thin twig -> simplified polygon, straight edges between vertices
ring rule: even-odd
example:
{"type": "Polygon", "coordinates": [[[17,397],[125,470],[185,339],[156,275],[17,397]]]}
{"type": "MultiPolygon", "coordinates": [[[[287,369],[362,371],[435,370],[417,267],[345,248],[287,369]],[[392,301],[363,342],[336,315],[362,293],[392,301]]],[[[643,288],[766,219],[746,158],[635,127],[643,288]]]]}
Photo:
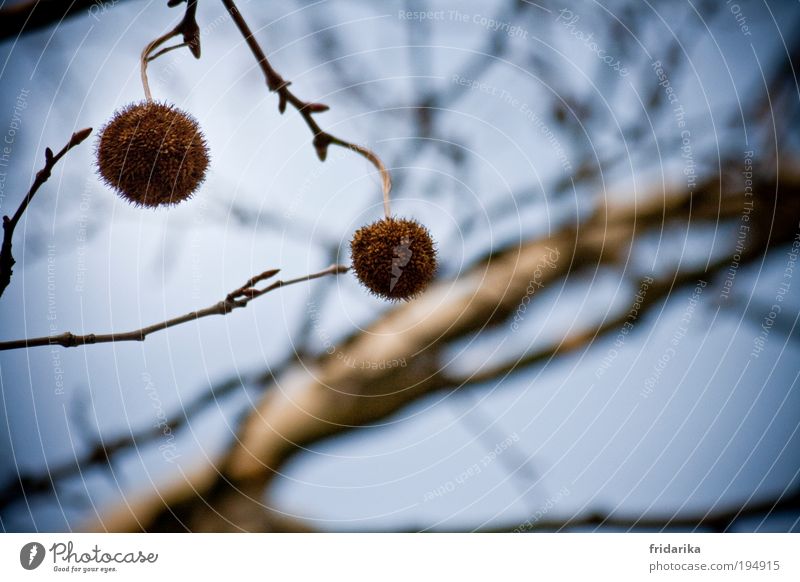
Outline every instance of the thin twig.
{"type": "Polygon", "coordinates": [[[136,330],[120,333],[78,335],[68,332],[57,335],[10,341],[0,343],[0,351],[50,345],[59,345],[65,347],[73,347],[90,344],[130,341],[142,341],[152,333],[212,315],[226,315],[235,309],[244,307],[252,300],[276,289],[290,285],[315,279],[330,275],[338,275],[348,271],[349,267],[337,263],[321,271],[293,279],[276,281],[261,289],[257,289],[255,285],[278,274],[279,270],[270,270],[253,277],[245,284],[227,295],[225,299],[203,309],[195,311],[136,330]]]}
{"type": "Polygon", "coordinates": [[[78,145],[90,135],[92,128],[86,128],[73,134],[67,144],[55,155],[49,147],[45,149],[45,165],[36,175],[35,179],[27,194],[12,217],[3,216],[3,241],[0,250],[0,297],[9,285],[15,261],[12,255],[12,240],[14,231],[19,221],[39,188],[49,179],[53,167],[69,150],[78,145]]]}
{"type": "Polygon", "coordinates": [[[379,157],[366,147],[343,140],[322,130],[313,117],[314,113],[319,113],[329,110],[328,106],[320,103],[306,102],[298,98],[289,88],[291,83],[283,79],[279,73],[273,68],[251,30],[236,6],[233,0],[221,0],[240,31],[263,72],[269,90],[279,94],[279,112],[284,114],[287,103],[292,105],[301,115],[313,134],[313,144],[320,160],[324,161],[327,156],[328,146],[333,145],[348,148],[362,156],[375,166],[381,177],[385,217],[390,218],[390,195],[392,184],[390,172],[379,157]]]}

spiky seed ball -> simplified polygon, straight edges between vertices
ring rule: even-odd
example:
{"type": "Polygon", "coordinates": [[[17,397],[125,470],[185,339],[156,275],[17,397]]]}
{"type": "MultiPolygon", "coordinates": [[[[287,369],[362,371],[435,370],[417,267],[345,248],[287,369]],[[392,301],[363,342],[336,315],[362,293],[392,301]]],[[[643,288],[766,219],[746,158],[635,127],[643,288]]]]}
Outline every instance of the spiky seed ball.
{"type": "Polygon", "coordinates": [[[356,231],[350,245],[352,258],[352,264],[359,281],[374,294],[390,300],[403,300],[412,298],[424,291],[434,276],[437,266],[435,245],[428,230],[416,221],[407,219],[388,218],[379,220],[356,231]]]}
{"type": "Polygon", "coordinates": [[[101,178],[123,197],[135,205],[151,207],[176,204],[189,198],[204,180],[209,161],[207,145],[197,123],[190,115],[171,105],[148,101],[131,104],[116,112],[102,131],[97,148],[97,165],[101,178]]]}

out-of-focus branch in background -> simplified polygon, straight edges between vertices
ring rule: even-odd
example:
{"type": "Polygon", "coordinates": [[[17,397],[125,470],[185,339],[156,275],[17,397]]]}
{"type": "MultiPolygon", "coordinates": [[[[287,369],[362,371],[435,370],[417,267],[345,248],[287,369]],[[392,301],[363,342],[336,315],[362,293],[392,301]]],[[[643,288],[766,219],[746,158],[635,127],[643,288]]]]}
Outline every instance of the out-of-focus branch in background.
{"type": "Polygon", "coordinates": [[[11,38],[47,27],[59,24],[65,19],[75,16],[98,16],[123,0],[116,0],[112,2],[100,2],[96,0],[31,0],[13,4],[0,10],[0,40],[11,38]]]}
{"type": "MultiPolygon", "coordinates": [[[[648,232],[696,221],[735,220],[741,212],[741,185],[727,185],[712,179],[693,193],[673,192],[624,205],[602,207],[579,228],[568,227],[546,239],[530,241],[491,256],[455,280],[439,281],[420,299],[390,311],[364,331],[339,344],[352,362],[377,362],[408,361],[405,367],[354,368],[332,354],[291,363],[282,370],[274,370],[276,390],[267,390],[259,404],[246,418],[231,449],[211,466],[203,466],[193,475],[109,511],[94,528],[204,531],[275,530],[271,512],[261,500],[271,478],[293,454],[319,440],[383,418],[423,396],[476,383],[498,382],[509,375],[568,352],[587,348],[603,334],[619,328],[617,317],[572,331],[549,346],[525,353],[510,361],[464,374],[450,372],[442,355],[450,343],[497,325],[505,324],[526,293],[531,277],[556,251],[560,259],[537,280],[542,285],[556,285],[560,278],[602,265],[625,265],[633,243],[648,232]]],[[[800,211],[800,175],[789,173],[759,183],[754,191],[762,193],[752,217],[752,235],[740,259],[741,265],[761,258],[768,249],[786,243],[796,236],[800,211]],[[786,213],[772,221],[775,204],[786,213]]],[[[663,274],[650,286],[639,316],[685,285],[701,279],[713,281],[732,259],[730,254],[708,265],[663,274]]]]}

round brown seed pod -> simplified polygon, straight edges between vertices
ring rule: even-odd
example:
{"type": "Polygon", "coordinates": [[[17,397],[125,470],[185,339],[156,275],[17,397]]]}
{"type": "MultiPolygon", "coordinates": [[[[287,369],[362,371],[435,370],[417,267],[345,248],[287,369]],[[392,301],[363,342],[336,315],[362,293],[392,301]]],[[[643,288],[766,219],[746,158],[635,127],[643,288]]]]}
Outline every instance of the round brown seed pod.
{"type": "Polygon", "coordinates": [[[412,298],[424,291],[434,276],[437,266],[435,245],[428,230],[416,221],[407,219],[385,218],[357,230],[350,244],[353,268],[360,282],[375,295],[391,300],[403,300],[412,298]]]}
{"type": "Polygon", "coordinates": [[[196,121],[190,115],[171,105],[148,101],[127,105],[117,112],[102,130],[97,147],[97,166],[101,178],[124,198],[138,206],[154,207],[179,203],[191,197],[204,180],[209,161],[207,145],[196,121]]]}

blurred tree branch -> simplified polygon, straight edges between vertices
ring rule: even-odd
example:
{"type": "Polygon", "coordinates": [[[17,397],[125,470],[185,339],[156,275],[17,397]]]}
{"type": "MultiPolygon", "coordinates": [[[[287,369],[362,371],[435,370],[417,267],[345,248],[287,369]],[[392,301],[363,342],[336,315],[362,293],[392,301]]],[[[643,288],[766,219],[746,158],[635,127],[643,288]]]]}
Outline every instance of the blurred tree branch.
{"type": "MultiPolygon", "coordinates": [[[[553,344],[531,347],[515,358],[466,371],[452,368],[443,354],[455,342],[508,322],[525,294],[532,274],[554,248],[562,258],[538,283],[554,286],[573,274],[590,273],[600,266],[614,267],[635,287],[643,274],[626,272],[632,249],[639,237],[672,227],[737,221],[743,209],[737,162],[726,152],[711,164],[721,175],[702,184],[692,195],[673,187],[644,200],[634,193],[626,204],[601,204],[588,220],[565,226],[546,239],[529,240],[493,253],[454,280],[441,280],[421,299],[388,312],[364,331],[339,342],[334,353],[313,355],[304,350],[260,376],[258,388],[266,388],[257,407],[246,417],[229,449],[220,457],[187,470],[156,491],[143,492],[103,513],[90,528],[118,530],[269,531],[306,529],[305,524],[280,517],[262,499],[272,477],[297,452],[324,438],[361,427],[394,413],[420,397],[473,385],[499,384],[510,375],[570,352],[591,348],[593,341],[620,328],[627,314],[609,314],[603,321],[567,331],[553,344]],[[409,366],[354,367],[346,361],[385,364],[403,359],[409,366]]],[[[556,183],[551,192],[574,192],[576,182],[586,184],[601,179],[610,166],[629,163],[634,154],[654,155],[641,143],[651,134],[657,151],[660,137],[636,115],[620,132],[622,147],[609,149],[599,160],[591,140],[581,143],[579,131],[592,123],[604,123],[594,89],[581,96],[565,83],[562,69],[532,50],[529,65],[553,91],[551,120],[577,144],[575,170],[556,183]],[[632,140],[637,151],[629,152],[632,140]]],[[[800,180],[790,160],[781,160],[781,175],[773,174],[767,148],[759,172],[757,208],[741,264],[761,260],[771,249],[796,237],[800,212],[800,180]]],[[[596,527],[643,528],[706,528],[723,532],[740,518],[798,509],[798,494],[703,515],[622,517],[595,512],[565,520],[539,520],[525,529],[538,530],[596,527]]],[[[302,115],[313,132],[318,155],[328,145],[312,115],[325,107],[297,99],[273,69],[232,1],[223,0],[263,71],[270,90],[278,92],[281,113],[290,102],[302,115]]],[[[719,278],[731,261],[732,251],[701,265],[660,274],[640,306],[641,317],[676,291],[701,279],[719,278]]],[[[788,119],[796,118],[793,78],[800,36],[795,36],[789,57],[765,84],[764,99],[754,99],[763,129],[774,121],[771,95],[789,96],[783,106],[788,119]]],[[[468,93],[452,83],[417,95],[410,109],[419,138],[440,137],[435,115],[468,93]]],[[[80,474],[83,467],[108,465],[118,453],[154,440],[159,435],[149,430],[101,443],[85,456],[55,468],[56,481],[80,474]]],[[[477,79],[502,58],[511,61],[509,37],[498,33],[489,37],[482,55],[479,51],[462,66],[464,76],[477,79]]],[[[31,475],[0,493],[0,501],[12,502],[15,495],[51,491],[55,480],[31,475]]],[[[673,123],[661,86],[649,83],[641,106],[649,113],[662,113],[661,130],[673,123]]],[[[664,51],[663,63],[676,78],[686,52],[676,36],[664,51]]],[[[178,428],[204,408],[219,386],[196,401],[174,423],[178,428]]],[[[514,1],[497,13],[499,21],[516,21],[529,4],[514,1]]],[[[420,147],[406,149],[405,159],[416,159],[424,148],[446,140],[422,139],[420,147]]],[[[628,53],[637,49],[619,21],[617,30],[628,53]]],[[[776,167],[779,137],[755,135],[769,146],[774,142],[776,167]]],[[[641,75],[648,74],[651,59],[640,56],[641,75]]],[[[220,386],[234,391],[243,384],[229,380],[220,386]]],[[[620,87],[610,76],[604,80],[607,91],[620,87]]],[[[307,337],[313,331],[307,320],[301,332],[307,337]]],[[[497,214],[516,209],[516,199],[512,208],[497,208],[497,214]]],[[[788,131],[792,124],[786,122],[776,133],[788,131]]],[[[519,523],[498,528],[516,530],[519,523]]]]}
{"type": "MultiPolygon", "coordinates": [[[[133,449],[141,449],[163,438],[164,434],[161,426],[155,425],[125,434],[108,437],[100,436],[96,443],[92,444],[89,450],[64,461],[49,464],[46,473],[34,472],[21,472],[0,487],[0,513],[22,498],[29,498],[33,496],[56,493],[59,484],[75,477],[89,478],[90,472],[96,468],[112,472],[115,459],[118,454],[133,449]]],[[[179,413],[171,415],[165,422],[173,433],[187,425],[192,419],[223,399],[238,392],[248,385],[263,388],[274,381],[269,371],[250,375],[244,375],[215,385],[213,390],[205,392],[182,405],[179,413]]],[[[90,426],[80,427],[83,433],[88,433],[90,426]]],[[[275,369],[282,369],[287,363],[278,363],[275,369]]],[[[81,408],[80,412],[85,412],[85,408],[81,408]]],[[[87,422],[85,418],[80,422],[87,422]]]]}
{"type": "MultiPolygon", "coordinates": [[[[582,330],[572,330],[554,345],[525,353],[517,360],[465,374],[453,374],[441,356],[449,343],[507,321],[526,293],[532,274],[555,248],[560,256],[554,268],[546,270],[539,282],[546,286],[582,269],[596,269],[599,264],[626,265],[634,241],[644,233],[693,220],[734,220],[742,210],[738,187],[710,179],[692,194],[678,191],[601,208],[582,225],[568,227],[546,239],[531,241],[495,254],[454,280],[437,281],[421,299],[391,310],[363,332],[350,337],[335,347],[351,361],[381,364],[385,366],[352,366],[334,353],[294,363],[274,373],[276,390],[269,390],[241,426],[233,447],[211,467],[199,467],[196,477],[189,475],[159,490],[110,511],[92,528],[113,526],[128,530],[176,531],[274,530],[275,526],[261,497],[271,478],[293,454],[319,440],[386,417],[419,398],[439,391],[456,389],[467,384],[498,382],[510,374],[575,349],[588,349],[596,338],[619,328],[621,320],[614,317],[582,330]],[[409,365],[396,368],[388,363],[405,359],[409,365]]],[[[771,247],[792,240],[798,229],[796,207],[800,198],[800,177],[792,173],[760,182],[755,191],[763,193],[753,218],[753,236],[741,258],[741,265],[761,258],[771,247]],[[772,221],[775,204],[787,210],[786,218],[772,221]]],[[[658,278],[649,290],[639,316],[678,289],[701,278],[711,280],[725,270],[730,254],[708,265],[672,272],[658,278]]]]}
{"type": "Polygon", "coordinates": [[[115,0],[111,2],[102,2],[98,0],[29,0],[0,9],[0,40],[11,38],[50,26],[62,23],[65,19],[81,15],[90,16],[93,9],[102,12],[124,0],[115,0]]]}
{"type": "MultiPolygon", "coordinates": [[[[703,511],[681,514],[646,515],[629,517],[596,511],[563,519],[554,518],[533,520],[521,523],[483,527],[463,531],[478,532],[556,532],[606,528],[628,532],[642,530],[664,532],[674,531],[699,530],[721,533],[729,531],[736,523],[747,519],[766,518],[782,512],[793,513],[800,511],[800,489],[787,493],[779,493],[765,500],[741,505],[734,505],[717,511],[709,512],[703,511]]],[[[403,532],[434,531],[453,532],[453,529],[403,528],[403,532]]]]}

